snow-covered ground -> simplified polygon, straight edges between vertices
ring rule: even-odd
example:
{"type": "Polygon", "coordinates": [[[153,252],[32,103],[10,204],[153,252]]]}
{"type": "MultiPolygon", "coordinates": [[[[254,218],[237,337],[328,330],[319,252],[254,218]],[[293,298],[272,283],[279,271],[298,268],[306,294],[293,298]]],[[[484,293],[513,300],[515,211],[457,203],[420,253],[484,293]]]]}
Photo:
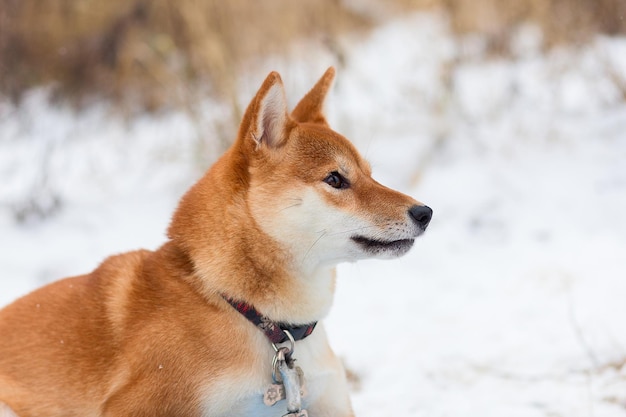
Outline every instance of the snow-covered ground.
{"type": "MultiPolygon", "coordinates": [[[[626,417],[626,100],[626,38],[599,38],[577,49],[563,48],[544,53],[539,49],[540,33],[531,27],[520,28],[514,37],[511,58],[486,57],[481,37],[452,38],[443,19],[430,15],[414,15],[386,23],[361,40],[346,37],[339,42],[345,56],[328,108],[331,125],[354,141],[372,163],[377,180],[411,194],[435,209],[431,227],[407,257],[393,261],[370,261],[341,266],[336,300],[327,324],[332,344],[359,380],[352,396],[357,416],[554,417],[626,417]]],[[[202,123],[182,112],[120,121],[96,105],[77,114],[45,104],[45,91],[36,91],[19,110],[0,102],[0,305],[54,279],[91,270],[107,255],[139,247],[158,248],[177,199],[216,155],[197,137],[216,135],[229,114],[228,107],[207,101],[199,111],[202,123]]],[[[328,65],[337,65],[335,56],[313,42],[300,44],[286,57],[275,57],[250,66],[255,70],[241,75],[241,99],[244,106],[269,70],[280,70],[292,103],[307,90],[328,65]]]]}

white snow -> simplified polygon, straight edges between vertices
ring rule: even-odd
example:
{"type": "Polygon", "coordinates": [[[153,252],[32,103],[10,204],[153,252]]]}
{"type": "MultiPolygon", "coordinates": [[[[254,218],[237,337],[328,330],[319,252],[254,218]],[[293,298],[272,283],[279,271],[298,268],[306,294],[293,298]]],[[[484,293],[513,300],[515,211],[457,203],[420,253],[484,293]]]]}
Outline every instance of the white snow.
{"type": "MultiPolygon", "coordinates": [[[[360,377],[360,387],[352,393],[357,416],[606,417],[626,416],[626,137],[626,38],[598,38],[584,47],[540,51],[541,34],[532,26],[521,28],[513,39],[513,58],[485,57],[480,37],[453,38],[442,18],[418,14],[385,23],[364,39],[342,38],[345,59],[327,108],[332,126],[353,140],[373,164],[375,178],[412,195],[435,209],[430,229],[406,257],[393,261],[369,261],[340,266],[337,296],[327,324],[332,344],[350,369],[360,377]]],[[[139,247],[158,248],[178,198],[214,157],[211,146],[197,138],[218,136],[220,126],[231,116],[227,106],[207,101],[199,111],[203,124],[184,113],[169,113],[120,121],[96,105],[76,114],[65,108],[46,104],[44,91],[34,91],[20,110],[0,102],[0,306],[55,278],[91,271],[105,256],[139,247]],[[33,194],[38,205],[50,209],[52,215],[40,220],[28,204],[33,194]],[[15,221],[15,212],[23,213],[24,222],[15,221]]],[[[283,76],[292,105],[336,58],[315,42],[299,44],[288,57],[272,57],[241,75],[241,99],[244,106],[269,70],[277,69],[283,76]]]]}

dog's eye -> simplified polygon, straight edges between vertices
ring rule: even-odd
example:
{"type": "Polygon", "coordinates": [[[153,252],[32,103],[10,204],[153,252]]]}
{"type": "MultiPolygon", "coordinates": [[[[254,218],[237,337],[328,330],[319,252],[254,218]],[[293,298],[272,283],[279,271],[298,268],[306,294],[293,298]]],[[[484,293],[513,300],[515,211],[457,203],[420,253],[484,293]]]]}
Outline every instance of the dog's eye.
{"type": "Polygon", "coordinates": [[[343,189],[348,188],[350,184],[349,183],[342,175],[335,171],[332,171],[324,180],[324,182],[336,189],[343,189]]]}

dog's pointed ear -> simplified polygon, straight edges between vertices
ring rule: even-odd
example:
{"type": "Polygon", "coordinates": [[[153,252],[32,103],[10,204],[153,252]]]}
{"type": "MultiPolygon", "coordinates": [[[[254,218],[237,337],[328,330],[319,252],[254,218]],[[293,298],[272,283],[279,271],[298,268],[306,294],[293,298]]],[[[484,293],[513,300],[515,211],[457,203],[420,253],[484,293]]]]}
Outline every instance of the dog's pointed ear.
{"type": "Polygon", "coordinates": [[[293,111],[291,115],[294,120],[304,123],[305,122],[317,123],[327,125],[323,110],[324,103],[326,96],[332,85],[335,77],[335,70],[333,67],[329,67],[324,74],[310,91],[302,98],[293,111]]]}
{"type": "Polygon", "coordinates": [[[280,75],[276,72],[272,72],[267,77],[246,110],[243,119],[241,127],[240,136],[245,140],[252,140],[256,143],[256,147],[265,146],[272,148],[281,146],[284,142],[288,134],[288,128],[293,122],[287,111],[286,98],[282,81],[280,75]]]}

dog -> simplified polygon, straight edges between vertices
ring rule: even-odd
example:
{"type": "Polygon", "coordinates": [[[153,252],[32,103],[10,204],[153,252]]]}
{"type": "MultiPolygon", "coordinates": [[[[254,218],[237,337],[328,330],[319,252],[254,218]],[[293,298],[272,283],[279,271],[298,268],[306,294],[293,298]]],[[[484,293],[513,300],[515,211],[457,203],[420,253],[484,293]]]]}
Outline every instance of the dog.
{"type": "Polygon", "coordinates": [[[336,263],[369,258],[395,258],[405,254],[430,223],[433,210],[408,196],[383,186],[372,179],[370,166],[347,139],[330,129],[323,112],[324,101],[336,75],[331,66],[289,114],[283,85],[279,73],[270,73],[246,109],[234,144],[180,200],[168,229],[168,240],[156,251],[140,250],[106,258],[94,272],[50,283],[0,310],[0,417],[182,416],[189,417],[277,416],[353,417],[344,368],[329,346],[322,322],[333,302],[336,263]]]}

